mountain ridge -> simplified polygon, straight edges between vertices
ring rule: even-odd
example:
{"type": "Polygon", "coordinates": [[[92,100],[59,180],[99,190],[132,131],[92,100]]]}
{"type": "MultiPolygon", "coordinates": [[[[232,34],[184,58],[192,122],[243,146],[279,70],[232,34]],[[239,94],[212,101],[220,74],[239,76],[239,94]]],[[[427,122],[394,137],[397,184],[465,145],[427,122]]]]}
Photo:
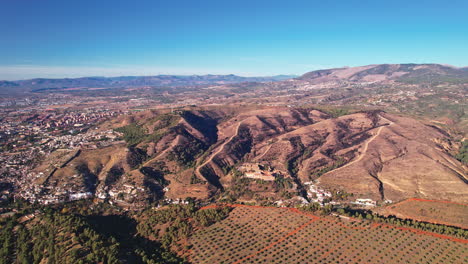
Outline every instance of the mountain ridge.
{"type": "Polygon", "coordinates": [[[376,64],[361,66],[336,68],[313,71],[304,74],[296,79],[308,81],[321,82],[341,80],[352,81],[387,81],[391,80],[396,81],[401,81],[405,82],[409,79],[418,79],[425,78],[428,80],[436,80],[444,77],[448,77],[459,78],[457,79],[468,81],[468,72],[466,71],[467,67],[457,67],[440,64],[419,64],[410,63],[406,64],[376,64]]]}
{"type": "MultiPolygon", "coordinates": [[[[116,119],[103,125],[101,129],[114,129],[121,132],[128,145],[115,145],[107,149],[85,150],[68,164],[57,170],[50,178],[48,188],[66,189],[67,177],[75,170],[83,179],[81,188],[98,196],[116,199],[115,193],[123,192],[127,185],[134,185],[142,192],[135,197],[123,195],[120,199],[130,203],[143,204],[145,200],[154,201],[164,197],[175,200],[191,197],[204,200],[219,196],[228,199],[267,201],[283,200],[288,201],[298,195],[305,199],[314,199],[313,194],[308,194],[311,183],[327,190],[343,191],[354,194],[356,198],[368,198],[382,202],[389,200],[395,201],[415,196],[432,199],[437,197],[449,200],[466,202],[466,167],[449,155],[443,146],[449,146],[450,137],[438,130],[413,119],[402,117],[376,110],[351,113],[336,117],[313,108],[269,107],[258,108],[212,107],[184,109],[177,113],[142,112],[116,119]],[[86,178],[95,179],[90,187],[86,183],[86,178]]],[[[40,172],[49,165],[45,164],[35,171],[40,172]]]]}
{"type": "Polygon", "coordinates": [[[209,74],[205,75],[165,75],[143,76],[128,76],[106,77],[97,76],[73,78],[36,78],[24,80],[8,81],[0,81],[0,87],[17,87],[34,89],[49,88],[93,87],[117,87],[140,86],[170,86],[168,87],[181,86],[210,85],[235,83],[244,82],[263,82],[278,81],[296,77],[293,75],[282,75],[259,77],[245,77],[232,74],[226,75],[218,75],[209,74]]]}
{"type": "Polygon", "coordinates": [[[224,85],[240,83],[254,83],[277,82],[292,80],[307,81],[315,84],[333,81],[370,82],[383,82],[387,81],[406,82],[451,81],[457,81],[468,82],[468,66],[460,67],[442,64],[429,63],[425,64],[407,63],[405,64],[375,64],[352,67],[342,67],[316,70],[305,73],[299,76],[293,75],[281,75],[258,77],[245,77],[232,74],[222,75],[215,75],[211,74],[203,75],[165,75],[143,76],[128,76],[106,77],[97,76],[91,77],[67,78],[37,78],[24,80],[8,81],[0,81],[0,88],[28,91],[34,91],[44,89],[77,88],[112,88],[135,87],[176,87],[191,86],[224,85]]]}

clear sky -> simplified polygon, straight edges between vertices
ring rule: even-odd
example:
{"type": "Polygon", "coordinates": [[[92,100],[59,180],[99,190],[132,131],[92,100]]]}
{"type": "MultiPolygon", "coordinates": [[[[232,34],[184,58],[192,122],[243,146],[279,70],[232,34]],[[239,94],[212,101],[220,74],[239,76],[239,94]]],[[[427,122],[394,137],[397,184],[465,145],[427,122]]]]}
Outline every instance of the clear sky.
{"type": "Polygon", "coordinates": [[[301,74],[315,69],[385,63],[439,63],[460,66],[468,66],[468,0],[423,1],[409,0],[347,0],[321,1],[273,0],[266,1],[250,0],[140,0],[126,1],[108,0],[0,0],[0,79],[10,80],[37,77],[62,77],[174,74],[237,74],[247,76],[285,74],[301,74]]]}

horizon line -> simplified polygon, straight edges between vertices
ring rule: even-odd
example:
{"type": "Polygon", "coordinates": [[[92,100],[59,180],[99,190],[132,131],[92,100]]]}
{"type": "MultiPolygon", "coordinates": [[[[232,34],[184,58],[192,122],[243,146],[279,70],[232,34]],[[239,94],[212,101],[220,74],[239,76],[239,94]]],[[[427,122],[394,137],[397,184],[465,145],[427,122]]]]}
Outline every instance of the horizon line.
{"type": "Polygon", "coordinates": [[[92,78],[107,78],[130,77],[178,76],[208,76],[212,75],[233,76],[249,78],[264,78],[280,76],[293,76],[297,77],[312,71],[332,69],[360,67],[380,65],[402,65],[406,64],[425,65],[440,65],[457,69],[468,68],[468,66],[457,66],[449,64],[428,62],[428,63],[410,63],[376,63],[352,66],[335,66],[313,65],[310,69],[300,73],[263,73],[244,72],[232,70],[228,71],[224,70],[196,69],[198,70],[180,68],[162,67],[143,67],[139,66],[133,67],[129,66],[125,67],[94,67],[72,66],[56,66],[34,65],[0,65],[0,77],[0,81],[6,81],[10,82],[31,80],[36,79],[69,79],[92,78]],[[100,72],[100,74],[93,74],[93,72],[100,72]],[[24,75],[24,77],[19,76],[24,75]]]}

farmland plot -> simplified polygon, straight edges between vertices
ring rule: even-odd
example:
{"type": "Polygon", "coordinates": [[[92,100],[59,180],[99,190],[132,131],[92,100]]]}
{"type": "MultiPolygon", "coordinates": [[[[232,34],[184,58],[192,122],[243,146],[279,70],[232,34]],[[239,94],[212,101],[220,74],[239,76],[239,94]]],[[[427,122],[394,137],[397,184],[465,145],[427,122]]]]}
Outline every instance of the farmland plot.
{"type": "Polygon", "coordinates": [[[234,209],[226,219],[196,233],[190,239],[192,249],[190,261],[194,263],[468,263],[468,241],[417,230],[363,221],[354,221],[342,220],[329,216],[323,217],[301,212],[295,209],[241,206],[234,209]]]}
{"type": "Polygon", "coordinates": [[[466,204],[444,201],[438,201],[412,198],[396,204],[385,207],[379,208],[377,212],[384,215],[395,215],[401,218],[409,218],[427,222],[436,223],[464,228],[468,228],[468,205],[466,204]]]}

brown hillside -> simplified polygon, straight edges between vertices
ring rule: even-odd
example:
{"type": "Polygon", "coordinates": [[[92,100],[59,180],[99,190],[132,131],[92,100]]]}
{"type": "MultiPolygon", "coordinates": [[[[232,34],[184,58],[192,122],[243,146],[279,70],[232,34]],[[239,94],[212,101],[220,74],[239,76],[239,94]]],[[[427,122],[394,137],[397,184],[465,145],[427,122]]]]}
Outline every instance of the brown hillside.
{"type": "Polygon", "coordinates": [[[327,186],[339,186],[351,192],[370,196],[374,198],[397,200],[404,198],[417,197],[444,199],[459,201],[465,201],[468,196],[466,169],[459,162],[448,155],[440,146],[437,141],[441,139],[447,139],[447,136],[435,129],[411,119],[380,113],[382,120],[388,120],[388,125],[372,131],[373,135],[370,139],[359,147],[358,157],[353,161],[342,167],[323,175],[320,179],[321,184],[327,186]]]}
{"type": "MultiPolygon", "coordinates": [[[[162,197],[173,199],[192,197],[203,199],[228,195],[230,199],[279,201],[291,199],[298,195],[306,197],[307,183],[313,182],[323,188],[330,190],[343,190],[358,197],[394,201],[412,197],[431,198],[467,202],[468,195],[466,169],[463,165],[448,154],[450,150],[450,136],[441,130],[414,120],[378,111],[359,112],[334,118],[326,113],[312,108],[232,106],[226,107],[187,108],[174,111],[144,111],[125,117],[120,117],[103,125],[102,129],[117,128],[128,141],[126,146],[122,144],[102,149],[83,151],[45,180],[45,184],[65,190],[70,187],[66,183],[71,176],[85,190],[92,192],[97,196],[110,198],[123,203],[134,203],[158,199],[162,197]],[[131,132],[132,138],[125,134],[131,132]]],[[[57,159],[67,159],[69,154],[60,154],[57,159]]],[[[39,168],[51,168],[46,163],[39,168]]]]}

